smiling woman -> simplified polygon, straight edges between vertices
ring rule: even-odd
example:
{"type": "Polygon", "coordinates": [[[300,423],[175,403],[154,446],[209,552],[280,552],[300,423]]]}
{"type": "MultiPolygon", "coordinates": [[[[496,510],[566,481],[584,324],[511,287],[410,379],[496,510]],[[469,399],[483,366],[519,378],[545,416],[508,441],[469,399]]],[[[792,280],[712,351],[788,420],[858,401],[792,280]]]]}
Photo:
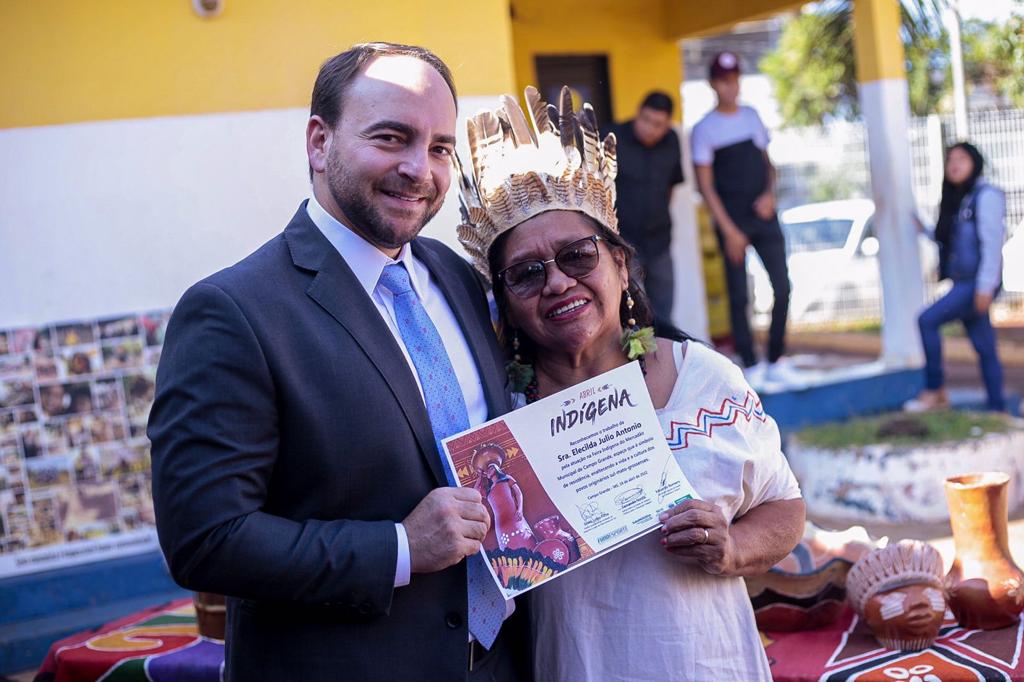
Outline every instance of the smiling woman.
{"type": "MultiPolygon", "coordinates": [[[[769,679],[770,675],[741,576],[766,569],[787,554],[801,536],[804,512],[798,486],[781,453],[778,430],[737,368],[720,355],[671,328],[652,329],[653,314],[636,272],[634,249],[619,235],[614,207],[615,137],[599,140],[589,104],[577,115],[565,88],[557,112],[530,87],[525,93],[534,127],[509,96],[500,111],[480,113],[468,122],[473,174],[461,174],[464,221],[458,234],[483,275],[493,280],[501,338],[510,358],[509,373],[519,403],[534,401],[637,359],[662,427],[679,464],[702,498],[684,502],[663,515],[661,534],[648,535],[539,589],[532,597],[536,678],[575,681],[614,679],[769,679]]],[[[565,413],[564,420],[586,418],[587,411],[565,413]]]]}

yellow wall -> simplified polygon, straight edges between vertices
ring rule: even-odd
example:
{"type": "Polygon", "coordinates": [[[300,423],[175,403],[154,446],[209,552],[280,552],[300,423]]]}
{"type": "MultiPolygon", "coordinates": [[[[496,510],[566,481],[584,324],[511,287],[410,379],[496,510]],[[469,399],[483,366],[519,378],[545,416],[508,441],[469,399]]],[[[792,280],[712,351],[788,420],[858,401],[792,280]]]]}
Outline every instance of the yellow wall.
{"type": "Polygon", "coordinates": [[[419,44],[435,50],[452,68],[460,95],[484,95],[508,91],[514,86],[508,0],[474,0],[470,2],[423,2],[419,0],[226,0],[224,13],[214,19],[202,19],[193,12],[189,0],[0,0],[0,128],[96,120],[308,106],[313,81],[321,61],[353,43],[372,39],[419,44]]]}
{"type": "Polygon", "coordinates": [[[604,54],[608,55],[613,114],[616,122],[632,117],[644,95],[653,89],[661,89],[671,94],[676,104],[675,117],[679,117],[678,93],[682,75],[681,56],[676,42],[665,35],[666,6],[658,0],[512,0],[513,15],[512,26],[517,93],[521,94],[526,85],[537,85],[534,61],[535,55],[571,55],[604,54]]]}

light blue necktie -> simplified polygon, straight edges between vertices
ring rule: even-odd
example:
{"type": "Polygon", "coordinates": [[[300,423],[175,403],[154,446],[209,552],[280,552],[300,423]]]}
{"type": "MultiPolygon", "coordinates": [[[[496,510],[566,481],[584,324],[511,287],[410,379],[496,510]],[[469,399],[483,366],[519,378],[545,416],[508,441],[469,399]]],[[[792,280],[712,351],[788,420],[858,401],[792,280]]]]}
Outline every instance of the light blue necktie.
{"type": "MultiPolygon", "coordinates": [[[[408,272],[402,264],[392,264],[385,267],[380,278],[380,283],[393,293],[396,324],[419,377],[438,452],[449,485],[456,485],[455,477],[442,454],[441,440],[470,427],[468,412],[458,380],[440,335],[411,286],[408,272]]],[[[484,646],[490,649],[500,629],[505,615],[504,599],[484,564],[485,558],[482,552],[467,558],[469,621],[469,632],[484,646]]]]}

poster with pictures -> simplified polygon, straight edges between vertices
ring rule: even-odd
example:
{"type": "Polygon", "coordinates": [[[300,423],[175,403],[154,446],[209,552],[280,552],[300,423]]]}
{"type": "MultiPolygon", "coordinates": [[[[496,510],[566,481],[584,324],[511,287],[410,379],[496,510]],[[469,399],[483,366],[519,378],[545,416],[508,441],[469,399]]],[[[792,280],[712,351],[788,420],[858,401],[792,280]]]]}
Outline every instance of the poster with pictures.
{"type": "Polygon", "coordinates": [[[170,310],[0,330],[0,578],[150,550],[157,547],[151,491],[150,450],[145,430],[155,388],[155,374],[170,310]]]}

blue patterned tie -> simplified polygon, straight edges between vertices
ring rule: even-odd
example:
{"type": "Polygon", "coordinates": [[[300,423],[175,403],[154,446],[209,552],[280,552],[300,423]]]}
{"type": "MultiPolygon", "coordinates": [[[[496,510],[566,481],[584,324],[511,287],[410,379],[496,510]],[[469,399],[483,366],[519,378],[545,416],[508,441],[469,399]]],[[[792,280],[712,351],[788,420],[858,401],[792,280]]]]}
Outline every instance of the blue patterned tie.
{"type": "MultiPolygon", "coordinates": [[[[401,263],[385,266],[379,282],[393,293],[396,324],[419,377],[437,448],[449,485],[456,486],[456,478],[443,457],[441,440],[470,427],[466,404],[453,367],[437,330],[411,286],[408,272],[401,263]]],[[[483,552],[467,558],[469,610],[469,629],[478,642],[490,649],[502,624],[505,613],[504,600],[487,569],[483,552]]]]}

